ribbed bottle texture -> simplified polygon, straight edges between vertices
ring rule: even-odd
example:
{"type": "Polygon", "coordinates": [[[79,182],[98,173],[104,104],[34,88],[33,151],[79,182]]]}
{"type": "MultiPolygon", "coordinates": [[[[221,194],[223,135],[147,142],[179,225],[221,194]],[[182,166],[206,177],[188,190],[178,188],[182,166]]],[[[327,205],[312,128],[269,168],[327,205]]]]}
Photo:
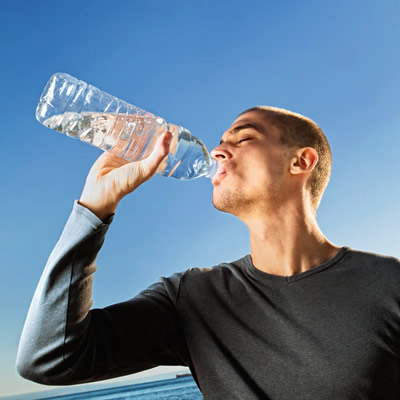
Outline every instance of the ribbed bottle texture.
{"type": "Polygon", "coordinates": [[[64,73],[55,73],[50,79],[46,85],[40,98],[36,111],[36,119],[47,127],[62,132],[129,161],[138,161],[147,157],[152,151],[158,137],[164,132],[168,130],[173,134],[169,155],[165,162],[159,167],[157,173],[179,179],[193,179],[203,176],[211,178],[216,174],[217,164],[211,157],[207,149],[201,140],[192,135],[186,128],[172,124],[168,124],[164,119],[102,91],[93,86],[64,73]]]}

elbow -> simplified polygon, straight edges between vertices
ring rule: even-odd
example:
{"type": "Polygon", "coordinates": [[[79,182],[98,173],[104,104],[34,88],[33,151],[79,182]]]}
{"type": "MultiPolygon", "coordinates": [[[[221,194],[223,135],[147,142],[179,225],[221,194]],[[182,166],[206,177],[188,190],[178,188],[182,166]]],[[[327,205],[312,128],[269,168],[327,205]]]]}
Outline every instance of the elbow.
{"type": "Polygon", "coordinates": [[[66,377],[54,375],[50,372],[44,371],[33,366],[28,363],[24,363],[20,361],[16,361],[16,370],[19,375],[23,378],[28,380],[39,384],[52,386],[55,385],[67,385],[72,384],[64,379],[66,377]]]}
{"type": "Polygon", "coordinates": [[[31,362],[30,363],[31,360],[25,354],[21,354],[21,351],[19,350],[17,355],[16,364],[15,366],[18,373],[22,378],[39,383],[43,383],[41,378],[35,373],[35,369],[31,362]]]}
{"type": "Polygon", "coordinates": [[[30,373],[31,369],[26,367],[25,365],[20,362],[17,362],[16,365],[16,370],[19,375],[23,378],[28,380],[33,381],[37,383],[42,383],[42,382],[35,379],[33,375],[30,373]]]}
{"type": "Polygon", "coordinates": [[[59,368],[49,361],[45,362],[43,358],[35,356],[34,352],[25,351],[18,349],[15,367],[18,374],[23,378],[39,384],[48,385],[61,385],[65,384],[65,378],[66,370],[64,373],[60,373],[59,368]]]}
{"type": "Polygon", "coordinates": [[[15,365],[17,373],[23,378],[40,384],[47,384],[46,374],[40,372],[41,368],[38,367],[33,360],[33,358],[27,354],[24,354],[19,348],[18,352],[15,365]]]}

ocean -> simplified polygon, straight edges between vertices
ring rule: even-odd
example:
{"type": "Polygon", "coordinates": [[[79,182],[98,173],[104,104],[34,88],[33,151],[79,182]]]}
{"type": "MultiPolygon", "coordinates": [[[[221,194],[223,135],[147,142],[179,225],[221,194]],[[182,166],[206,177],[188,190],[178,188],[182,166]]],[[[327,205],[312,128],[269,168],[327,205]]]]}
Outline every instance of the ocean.
{"type": "Polygon", "coordinates": [[[194,380],[191,376],[187,376],[177,378],[145,383],[122,386],[104,389],[50,397],[42,397],[46,400],[134,400],[202,400],[203,398],[194,380]]]}

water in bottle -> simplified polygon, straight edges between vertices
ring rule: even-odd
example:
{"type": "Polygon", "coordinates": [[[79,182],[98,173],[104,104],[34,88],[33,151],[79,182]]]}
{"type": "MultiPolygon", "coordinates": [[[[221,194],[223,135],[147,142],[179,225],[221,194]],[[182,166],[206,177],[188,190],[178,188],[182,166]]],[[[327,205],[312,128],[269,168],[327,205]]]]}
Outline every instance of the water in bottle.
{"type": "Polygon", "coordinates": [[[158,168],[157,173],[179,179],[192,179],[202,176],[211,178],[216,174],[217,164],[211,157],[207,149],[201,140],[192,135],[188,130],[180,126],[168,123],[162,118],[127,103],[67,74],[59,73],[51,77],[44,90],[37,107],[36,116],[39,121],[48,127],[71,136],[130,161],[137,161],[145,158],[151,153],[158,138],[162,133],[168,130],[173,134],[168,157],[158,168]]]}

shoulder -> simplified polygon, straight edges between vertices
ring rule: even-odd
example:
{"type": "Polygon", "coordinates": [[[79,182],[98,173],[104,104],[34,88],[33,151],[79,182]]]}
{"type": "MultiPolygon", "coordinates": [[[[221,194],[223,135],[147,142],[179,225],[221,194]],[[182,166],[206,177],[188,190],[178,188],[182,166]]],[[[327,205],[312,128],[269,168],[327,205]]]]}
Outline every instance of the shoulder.
{"type": "Polygon", "coordinates": [[[343,258],[343,261],[347,267],[353,270],[364,272],[364,275],[372,277],[378,281],[381,280],[393,280],[400,284],[400,260],[393,256],[360,250],[350,249],[343,258]]]}
{"type": "Polygon", "coordinates": [[[175,304],[182,291],[187,292],[200,292],[204,289],[214,286],[220,286],[222,282],[226,282],[234,280],[243,275],[242,268],[246,256],[238,260],[230,262],[225,262],[209,267],[191,267],[187,269],[168,276],[161,276],[158,281],[154,283],[141,292],[139,295],[148,295],[146,296],[169,298],[175,304]]]}
{"type": "Polygon", "coordinates": [[[346,255],[346,258],[351,260],[354,262],[358,262],[377,267],[384,266],[399,268],[400,266],[400,260],[393,256],[375,253],[361,250],[353,249],[349,249],[346,255]]]}
{"type": "Polygon", "coordinates": [[[186,270],[182,277],[185,281],[189,281],[193,279],[198,280],[204,280],[206,281],[216,279],[217,277],[226,276],[237,277],[242,274],[243,267],[245,263],[246,256],[245,256],[237,260],[228,262],[223,262],[210,267],[193,267],[186,270]]]}
{"type": "Polygon", "coordinates": [[[194,267],[187,270],[183,275],[181,281],[180,293],[183,298],[199,296],[215,296],[219,293],[225,293],[233,291],[237,291],[247,285],[247,279],[244,267],[246,256],[238,260],[220,263],[210,267],[194,267]]]}

